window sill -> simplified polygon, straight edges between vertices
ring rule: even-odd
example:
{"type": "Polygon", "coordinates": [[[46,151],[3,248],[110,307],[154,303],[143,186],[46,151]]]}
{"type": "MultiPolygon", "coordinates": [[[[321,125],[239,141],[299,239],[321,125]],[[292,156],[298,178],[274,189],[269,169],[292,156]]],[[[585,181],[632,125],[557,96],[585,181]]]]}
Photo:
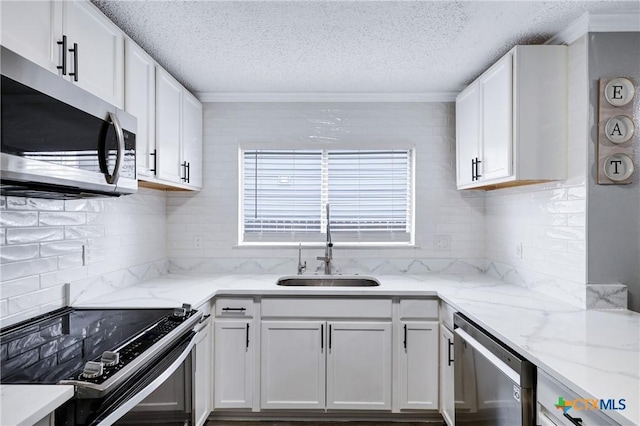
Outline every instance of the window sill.
{"type": "MultiPolygon", "coordinates": [[[[361,249],[365,250],[370,249],[418,249],[421,247],[417,244],[405,243],[333,243],[333,249],[361,249]]],[[[246,243],[240,243],[231,247],[234,249],[263,249],[286,248],[298,248],[300,244],[299,242],[276,243],[272,242],[248,242],[246,243]]],[[[324,249],[326,245],[325,243],[302,243],[302,249],[324,249]]]]}

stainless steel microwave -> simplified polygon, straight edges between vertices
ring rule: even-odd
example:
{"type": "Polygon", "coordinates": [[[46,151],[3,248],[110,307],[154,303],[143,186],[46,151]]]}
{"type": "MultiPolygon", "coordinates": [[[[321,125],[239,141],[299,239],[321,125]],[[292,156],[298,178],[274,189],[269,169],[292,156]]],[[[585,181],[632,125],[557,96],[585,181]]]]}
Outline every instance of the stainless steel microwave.
{"type": "Polygon", "coordinates": [[[24,58],[5,47],[1,47],[1,121],[0,194],[6,195],[65,199],[130,194],[137,192],[135,136],[137,121],[133,116],[24,58]]]}

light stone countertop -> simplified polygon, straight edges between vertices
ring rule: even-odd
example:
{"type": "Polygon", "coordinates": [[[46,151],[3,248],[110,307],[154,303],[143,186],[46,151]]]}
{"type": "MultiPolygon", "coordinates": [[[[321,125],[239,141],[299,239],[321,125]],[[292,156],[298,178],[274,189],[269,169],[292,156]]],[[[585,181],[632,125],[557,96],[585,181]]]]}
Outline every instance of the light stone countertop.
{"type": "Polygon", "coordinates": [[[3,426],[30,426],[47,416],[54,410],[68,400],[73,397],[74,391],[74,387],[65,385],[0,385],[0,424],[3,426]]]}
{"type": "Polygon", "coordinates": [[[77,307],[176,307],[188,302],[195,308],[215,296],[253,295],[258,296],[432,296],[441,298],[469,317],[506,344],[584,398],[626,400],[626,409],[622,411],[605,411],[611,418],[624,425],[640,425],[640,314],[630,311],[606,311],[584,310],[519,286],[513,285],[482,275],[375,275],[382,285],[378,287],[279,287],[275,285],[278,275],[269,274],[219,275],[195,276],[171,274],[93,298],[89,294],[79,295],[73,305],[77,307]]]}

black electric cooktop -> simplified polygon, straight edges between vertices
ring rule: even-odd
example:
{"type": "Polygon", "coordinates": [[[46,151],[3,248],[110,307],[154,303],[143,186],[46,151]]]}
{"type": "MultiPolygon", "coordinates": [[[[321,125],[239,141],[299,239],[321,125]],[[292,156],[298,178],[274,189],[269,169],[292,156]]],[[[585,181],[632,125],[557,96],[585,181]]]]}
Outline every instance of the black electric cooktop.
{"type": "Polygon", "coordinates": [[[105,351],[112,351],[164,317],[172,313],[172,309],[84,309],[64,308],[0,330],[0,382],[4,384],[55,384],[61,380],[77,376],[85,363],[98,357],[105,351]]]}

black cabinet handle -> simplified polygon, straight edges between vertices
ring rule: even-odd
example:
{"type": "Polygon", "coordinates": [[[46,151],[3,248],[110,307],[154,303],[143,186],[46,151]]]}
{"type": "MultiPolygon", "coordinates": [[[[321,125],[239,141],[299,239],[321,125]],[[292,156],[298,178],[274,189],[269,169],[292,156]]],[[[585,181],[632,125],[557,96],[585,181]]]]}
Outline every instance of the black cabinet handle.
{"type": "Polygon", "coordinates": [[[404,324],[404,339],[403,341],[404,349],[407,349],[407,326],[408,325],[404,324]]]}
{"type": "Polygon", "coordinates": [[[190,162],[186,162],[186,182],[189,183],[190,183],[190,162]]]}
{"type": "Polygon", "coordinates": [[[321,324],[321,352],[324,348],[324,324],[321,324]]]}
{"type": "Polygon", "coordinates": [[[243,307],[237,308],[225,307],[221,309],[223,310],[221,311],[226,312],[243,312],[247,309],[243,307]]]}
{"type": "Polygon", "coordinates": [[[184,161],[181,163],[181,167],[183,170],[183,174],[180,179],[185,182],[187,181],[187,163],[188,162],[184,161]]]}
{"type": "Polygon", "coordinates": [[[69,72],[69,75],[74,77],[74,81],[78,82],[78,47],[77,43],[73,43],[73,49],[69,49],[69,52],[72,52],[74,55],[74,71],[73,73],[69,72]]]}
{"type": "Polygon", "coordinates": [[[483,176],[479,174],[479,164],[483,162],[476,157],[475,166],[475,179],[478,180],[479,180],[480,176],[481,177],[483,176]]]}
{"type": "Polygon", "coordinates": [[[564,417],[568,419],[569,421],[575,425],[579,426],[583,426],[582,419],[580,418],[570,416],[568,413],[564,413],[564,417]]]}
{"type": "Polygon", "coordinates": [[[246,325],[246,349],[250,348],[249,347],[249,327],[250,327],[248,323],[246,325]]]}
{"type": "Polygon", "coordinates": [[[67,51],[67,36],[63,34],[62,41],[57,42],[58,45],[61,45],[62,49],[62,64],[57,66],[56,68],[62,71],[62,75],[66,75],[67,73],[67,63],[66,59],[67,51]]]}
{"type": "Polygon", "coordinates": [[[475,181],[475,159],[472,159],[471,164],[471,173],[472,181],[475,181]]]}
{"type": "Polygon", "coordinates": [[[157,165],[157,149],[154,149],[152,153],[148,154],[153,157],[153,169],[152,167],[149,171],[154,173],[154,175],[156,175],[157,165]]]}
{"type": "Polygon", "coordinates": [[[331,349],[332,347],[332,327],[333,326],[329,325],[328,343],[328,348],[331,349]]]}
{"type": "Polygon", "coordinates": [[[451,350],[454,344],[451,340],[452,339],[448,339],[448,367],[449,365],[450,367],[454,360],[452,358],[452,352],[451,350]]]}

